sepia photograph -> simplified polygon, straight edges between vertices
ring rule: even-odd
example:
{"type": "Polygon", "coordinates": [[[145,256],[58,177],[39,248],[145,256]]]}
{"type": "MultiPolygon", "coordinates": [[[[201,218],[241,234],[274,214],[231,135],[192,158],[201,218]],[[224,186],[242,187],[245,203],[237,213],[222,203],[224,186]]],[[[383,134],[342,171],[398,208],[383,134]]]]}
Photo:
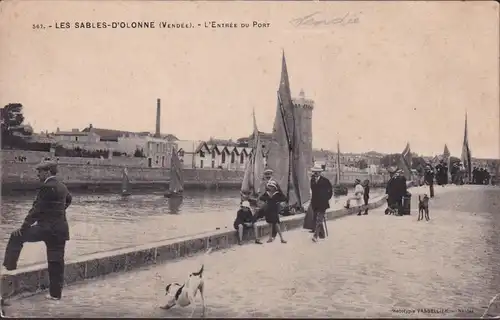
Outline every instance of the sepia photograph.
{"type": "Polygon", "coordinates": [[[8,0],[0,2],[0,71],[1,149],[0,273],[1,317],[10,318],[500,318],[500,54],[499,3],[494,1],[105,1],[8,0]]]}

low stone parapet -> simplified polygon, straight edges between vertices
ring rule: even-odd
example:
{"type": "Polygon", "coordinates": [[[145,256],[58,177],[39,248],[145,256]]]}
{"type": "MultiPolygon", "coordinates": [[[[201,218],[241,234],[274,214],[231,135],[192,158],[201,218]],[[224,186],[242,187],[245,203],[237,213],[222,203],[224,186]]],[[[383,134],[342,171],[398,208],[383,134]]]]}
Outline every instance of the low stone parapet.
{"type": "MultiPolygon", "coordinates": [[[[237,244],[237,235],[235,230],[216,230],[212,232],[207,232],[192,236],[188,236],[171,240],[166,240],[128,248],[87,255],[75,260],[67,261],[65,269],[65,285],[114,273],[128,271],[153,264],[161,263],[203,252],[209,248],[216,250],[224,249],[237,244]]],[[[12,271],[2,275],[1,292],[3,298],[21,297],[42,291],[48,288],[48,272],[45,264],[39,264],[12,271]]],[[[304,214],[282,217],[281,224],[283,230],[289,230],[303,227],[304,214]]],[[[331,220],[350,215],[359,212],[360,207],[355,206],[348,209],[327,210],[326,219],[331,220]]],[[[259,237],[269,236],[271,228],[266,222],[258,222],[257,232],[259,237]]],[[[369,210],[376,208],[386,203],[386,196],[375,197],[368,205],[369,210]]],[[[360,208],[365,209],[365,205],[360,208]]]]}

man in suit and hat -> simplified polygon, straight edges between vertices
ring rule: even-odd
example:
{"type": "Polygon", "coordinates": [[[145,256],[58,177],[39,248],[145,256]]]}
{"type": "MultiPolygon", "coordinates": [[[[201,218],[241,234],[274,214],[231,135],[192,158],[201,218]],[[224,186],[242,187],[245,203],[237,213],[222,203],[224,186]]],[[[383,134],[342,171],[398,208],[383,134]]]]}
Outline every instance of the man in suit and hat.
{"type": "Polygon", "coordinates": [[[312,175],[310,183],[311,193],[311,200],[310,204],[313,214],[315,222],[314,233],[312,240],[317,243],[319,234],[323,231],[323,224],[325,221],[325,213],[328,208],[330,208],[329,201],[333,194],[333,188],[329,180],[322,176],[323,168],[319,166],[312,167],[312,175]]]}
{"type": "Polygon", "coordinates": [[[425,183],[429,186],[429,190],[430,198],[433,198],[434,196],[434,177],[435,179],[434,171],[430,164],[426,164],[424,176],[425,183]]]}
{"type": "Polygon", "coordinates": [[[24,244],[27,242],[38,242],[42,241],[46,244],[49,279],[49,294],[47,298],[53,300],[60,300],[64,281],[64,263],[65,245],[69,238],[69,228],[66,216],[66,210],[72,202],[72,197],[65,185],[56,179],[57,169],[57,163],[52,161],[45,161],[36,166],[38,173],[38,178],[42,183],[33,205],[20,228],[12,233],[6,247],[4,257],[3,266],[8,270],[15,270],[17,267],[17,263],[24,244]]]}
{"type": "Polygon", "coordinates": [[[391,167],[392,168],[388,168],[388,171],[390,178],[387,183],[386,187],[387,201],[388,206],[385,212],[386,216],[395,206],[396,202],[396,194],[397,184],[396,177],[397,179],[396,169],[391,167]]]}

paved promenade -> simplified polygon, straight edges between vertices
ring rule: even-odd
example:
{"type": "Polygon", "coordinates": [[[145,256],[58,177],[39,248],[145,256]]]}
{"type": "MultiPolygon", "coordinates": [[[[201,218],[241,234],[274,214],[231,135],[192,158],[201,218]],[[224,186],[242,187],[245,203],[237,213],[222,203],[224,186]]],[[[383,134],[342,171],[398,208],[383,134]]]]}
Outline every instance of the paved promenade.
{"type": "MultiPolygon", "coordinates": [[[[403,217],[387,216],[383,214],[384,207],[373,211],[367,216],[352,216],[328,222],[329,238],[314,244],[305,230],[285,232],[288,244],[275,243],[260,245],[250,244],[213,253],[205,259],[207,317],[464,317],[481,316],[491,298],[500,291],[500,188],[472,186],[450,187],[436,189],[436,198],[431,201],[431,222],[416,222],[416,195],[423,188],[411,189],[414,196],[412,215],[403,217]]],[[[67,287],[62,301],[49,302],[39,295],[12,302],[7,311],[9,316],[26,317],[188,317],[193,309],[176,307],[167,311],[158,308],[164,301],[164,289],[167,282],[183,282],[189,273],[199,269],[201,256],[155,266],[138,271],[111,276],[67,287]]],[[[194,317],[199,317],[202,309],[198,307],[194,317]]]]}

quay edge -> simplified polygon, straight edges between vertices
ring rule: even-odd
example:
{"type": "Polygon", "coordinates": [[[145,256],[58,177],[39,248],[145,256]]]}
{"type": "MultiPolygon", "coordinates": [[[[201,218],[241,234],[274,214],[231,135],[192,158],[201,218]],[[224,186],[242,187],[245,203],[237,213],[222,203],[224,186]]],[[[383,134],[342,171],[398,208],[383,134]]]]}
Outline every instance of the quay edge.
{"type": "MultiPolygon", "coordinates": [[[[69,285],[86,280],[120,272],[129,271],[153,264],[162,263],[204,252],[209,248],[216,250],[226,249],[237,244],[237,236],[235,230],[215,230],[215,231],[202,233],[198,235],[166,240],[134,247],[98,253],[81,257],[72,261],[68,261],[65,268],[65,284],[69,285]]],[[[48,272],[45,264],[38,264],[12,271],[2,275],[1,294],[4,299],[20,298],[44,291],[48,288],[48,272]]],[[[300,214],[295,216],[283,217],[281,224],[284,231],[303,227],[304,214],[300,214]]],[[[360,208],[355,206],[348,209],[331,209],[327,211],[326,219],[332,220],[351,215],[357,212],[360,208]]],[[[264,237],[270,234],[271,230],[270,226],[263,222],[258,222],[258,237],[264,237]]],[[[386,195],[374,198],[367,208],[373,209],[381,206],[386,203],[386,195]]]]}

